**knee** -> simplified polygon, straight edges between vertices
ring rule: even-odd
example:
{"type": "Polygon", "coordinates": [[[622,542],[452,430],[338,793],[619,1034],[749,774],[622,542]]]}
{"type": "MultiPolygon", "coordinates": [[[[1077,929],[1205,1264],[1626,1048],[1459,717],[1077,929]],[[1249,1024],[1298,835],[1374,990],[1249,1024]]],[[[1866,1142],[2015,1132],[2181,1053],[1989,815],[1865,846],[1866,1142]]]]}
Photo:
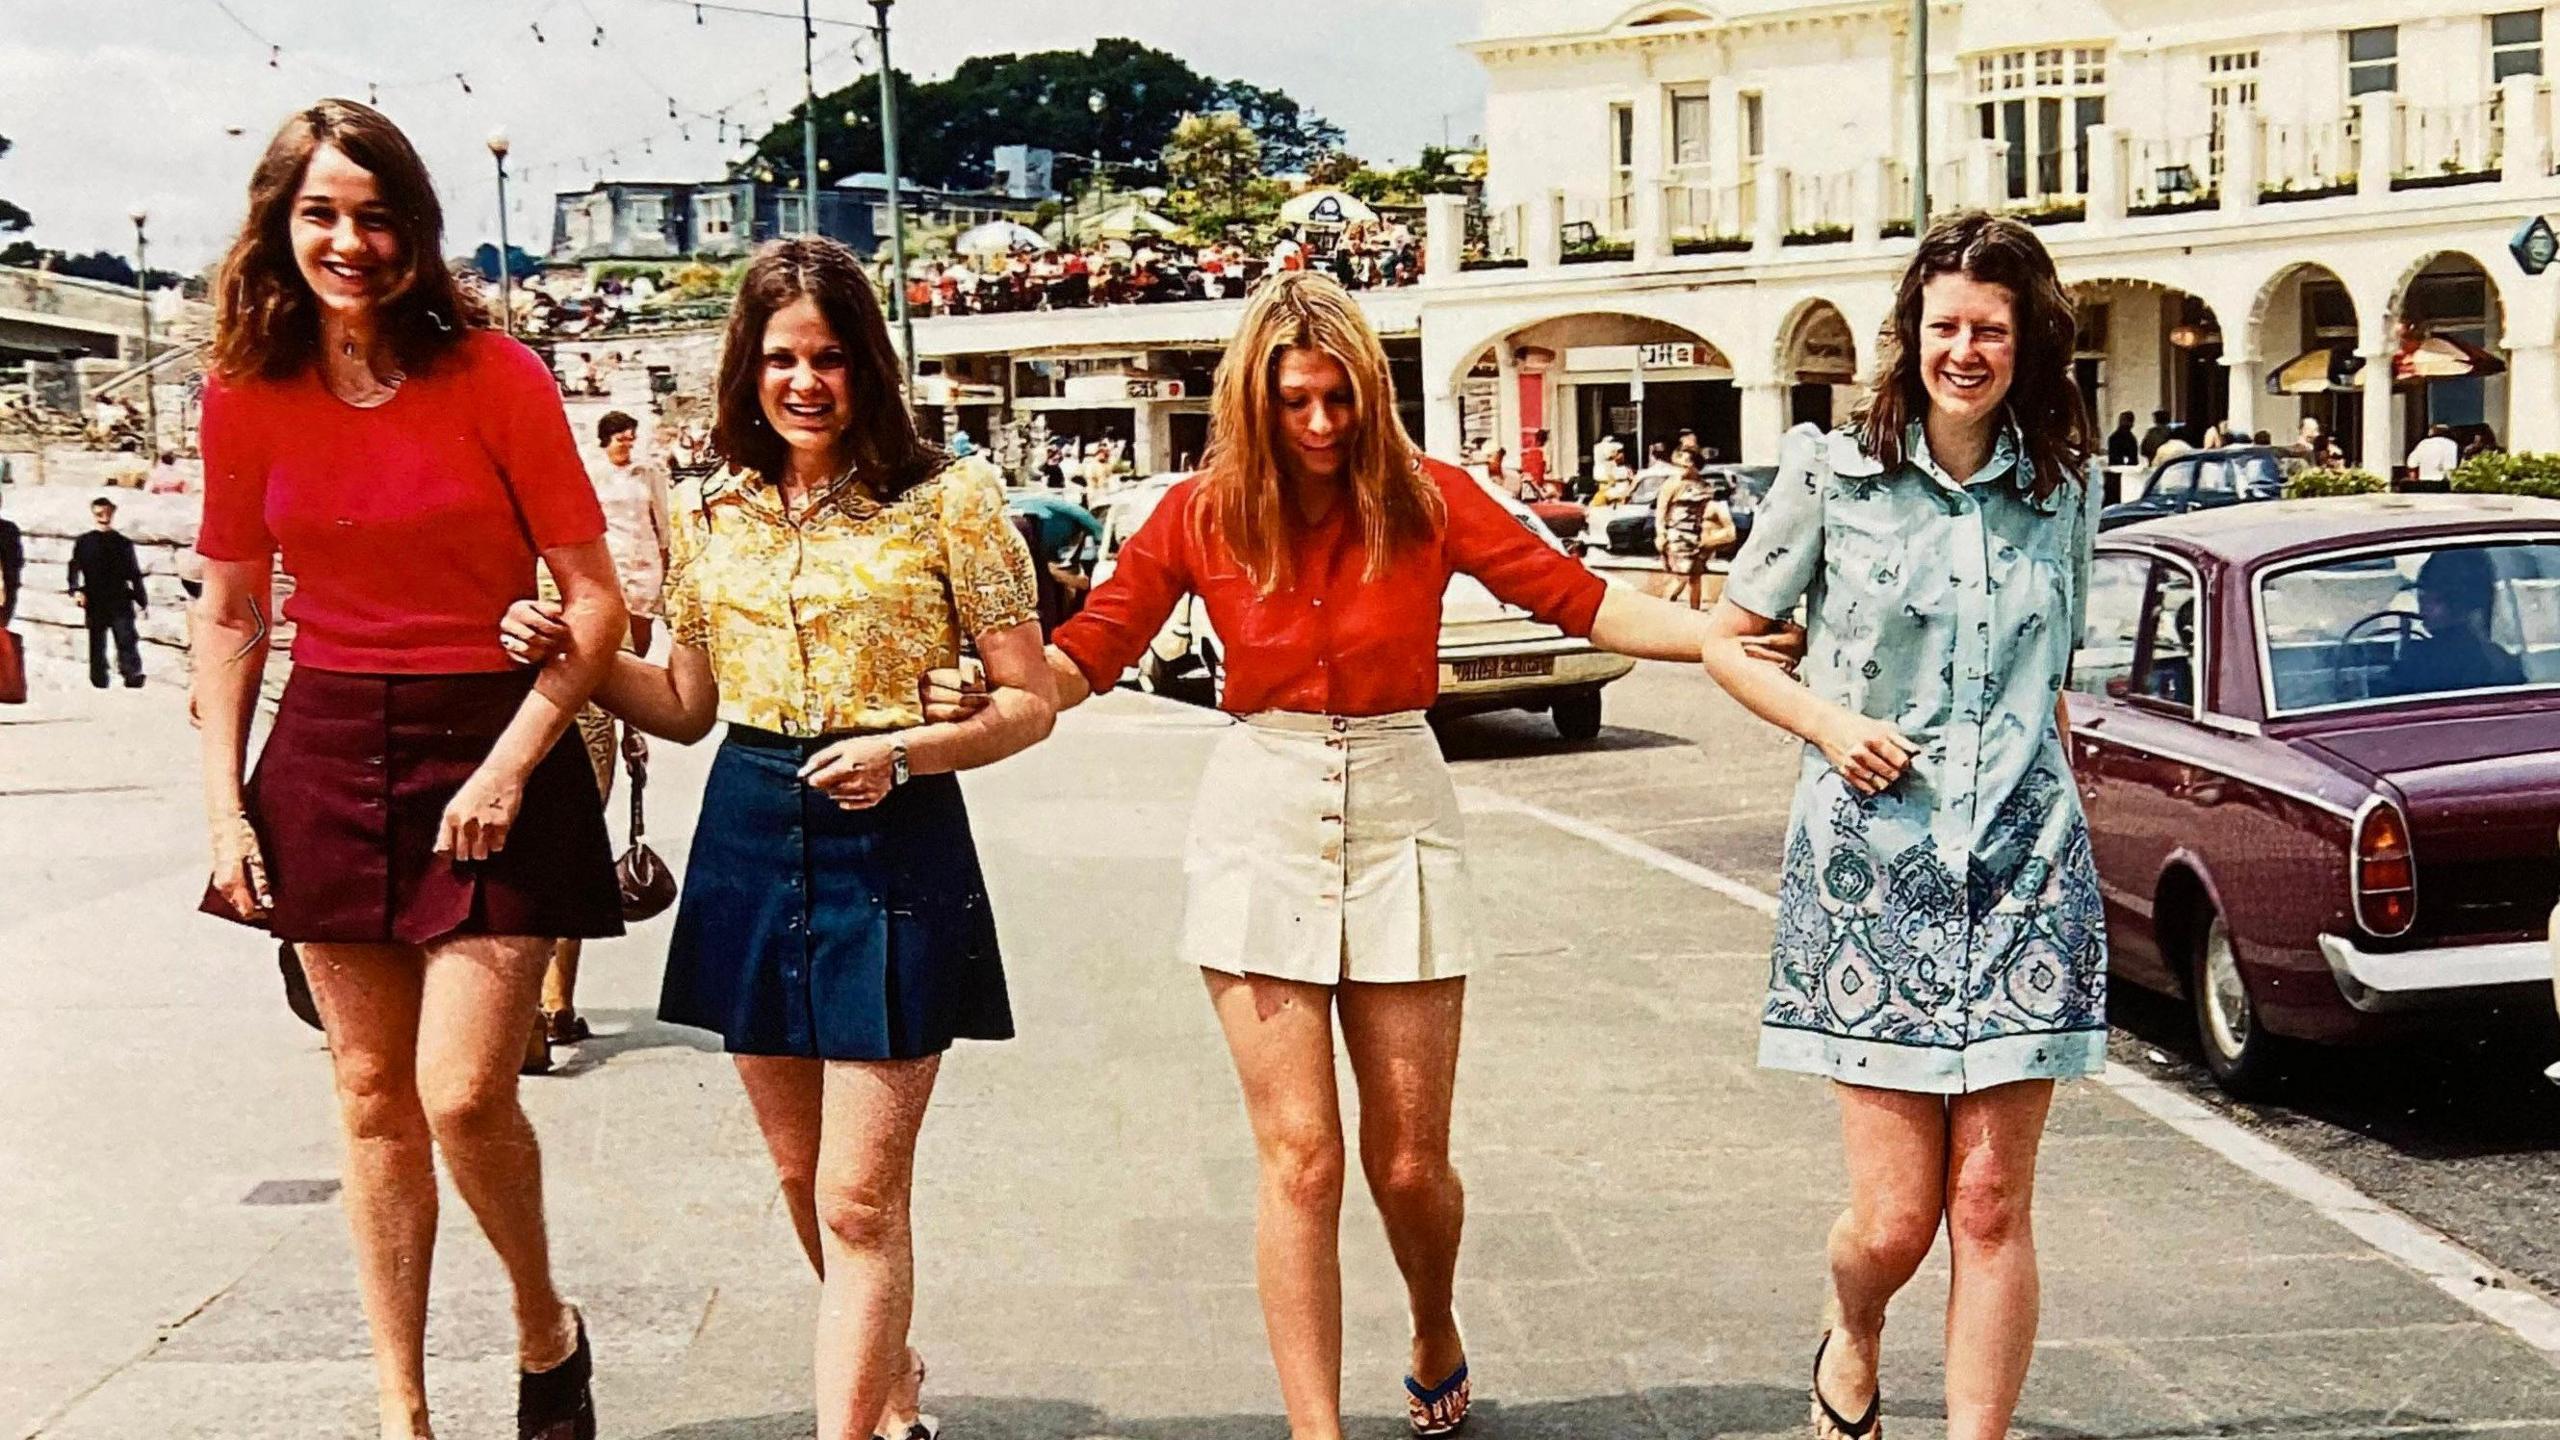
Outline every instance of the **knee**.
{"type": "Polygon", "coordinates": [[[1917,1270],[1935,1242],[1942,1215],[1934,1205],[1897,1200],[1852,1211],[1850,1236],[1863,1261],[1893,1271],[1917,1270]]]}
{"type": "MultiPolygon", "coordinates": [[[[908,1232],[908,1198],[903,1189],[863,1178],[819,1182],[813,1177],[815,1214],[821,1228],[847,1250],[858,1252],[878,1252],[902,1243],[908,1232]]],[[[793,1182],[785,1176],[786,1188],[793,1182]]]]}
{"type": "Polygon", "coordinates": [[[479,1135],[517,1123],[520,1115],[512,1070],[479,1074],[421,1077],[419,1084],[420,1101],[429,1126],[439,1137],[479,1135]]]}
{"type": "Polygon", "coordinates": [[[406,1065],[382,1056],[343,1052],[334,1058],[334,1074],[343,1127],[351,1141],[370,1142],[423,1138],[425,1122],[414,1076],[406,1065]]]}
{"type": "Polygon", "coordinates": [[[1372,1194],[1381,1209],[1426,1207],[1454,1200],[1462,1193],[1459,1178],[1445,1150],[1435,1147],[1399,1146],[1369,1162],[1365,1167],[1372,1194]]]}
{"type": "Polygon", "coordinates": [[[1988,1173],[1959,1179],[1951,1186],[1947,1203],[1947,1220],[1952,1244],[1965,1249],[1999,1248],[2025,1239],[2031,1231],[2032,1186],[2027,1177],[1988,1173]]]}
{"type": "Polygon", "coordinates": [[[1345,1166],[1341,1135],[1318,1126],[1266,1137],[1261,1147],[1261,1164],[1265,1183],[1289,1209],[1305,1212],[1338,1212],[1342,1198],[1345,1166]]]}

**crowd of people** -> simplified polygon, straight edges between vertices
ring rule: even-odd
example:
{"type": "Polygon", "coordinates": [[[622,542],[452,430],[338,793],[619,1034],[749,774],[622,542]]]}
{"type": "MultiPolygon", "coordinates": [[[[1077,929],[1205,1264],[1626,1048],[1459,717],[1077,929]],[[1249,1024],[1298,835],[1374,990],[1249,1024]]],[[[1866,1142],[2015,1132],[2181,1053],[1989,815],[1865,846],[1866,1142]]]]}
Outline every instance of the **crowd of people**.
{"type": "MultiPolygon", "coordinates": [[[[1386,223],[1335,233],[1284,232],[1267,252],[1256,254],[1233,242],[1193,246],[1154,236],[1033,252],[1020,251],[984,261],[961,258],[932,261],[910,274],[906,289],[910,313],[942,316],[1240,298],[1266,275],[1313,269],[1327,273],[1349,289],[1398,287],[1418,281],[1423,256],[1417,233],[1402,223],[1386,223]]],[[[892,278],[885,262],[877,272],[884,289],[892,278]]]]}
{"type": "MultiPolygon", "coordinates": [[[[2168,410],[2153,410],[2149,429],[2137,431],[2135,411],[2121,411],[2103,449],[2106,465],[2119,469],[2146,467],[2193,452],[2235,446],[2278,447],[2272,432],[2262,429],[2245,434],[2216,422],[2201,425],[2173,421],[2168,410]]],[[[2441,422],[2431,424],[2391,477],[2422,485],[2443,485],[2462,462],[2501,449],[2495,431],[2485,425],[2457,427],[2441,422]]],[[[2288,477],[2308,469],[2344,474],[2355,467],[2355,459],[2335,435],[2331,435],[2318,417],[2305,415],[2291,441],[2283,445],[2282,472],[2288,477]]]]}

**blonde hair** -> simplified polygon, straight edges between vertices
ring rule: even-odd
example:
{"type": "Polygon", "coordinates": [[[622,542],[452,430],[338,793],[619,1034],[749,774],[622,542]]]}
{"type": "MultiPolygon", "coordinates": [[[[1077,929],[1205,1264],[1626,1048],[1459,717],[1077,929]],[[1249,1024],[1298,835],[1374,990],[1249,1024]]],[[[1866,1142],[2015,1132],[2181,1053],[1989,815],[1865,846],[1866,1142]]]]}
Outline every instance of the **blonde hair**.
{"type": "Polygon", "coordinates": [[[1396,550],[1431,539],[1445,522],[1446,507],[1398,416],[1384,348],[1354,300],[1334,279],[1310,270],[1273,275],[1255,291],[1217,369],[1211,408],[1211,432],[1200,479],[1203,502],[1194,509],[1195,525],[1213,527],[1243,570],[1266,595],[1291,583],[1290,544],[1297,526],[1283,483],[1276,388],[1280,359],[1293,348],[1318,351],[1341,365],[1353,388],[1354,418],[1346,470],[1350,502],[1367,551],[1365,579],[1380,579],[1396,550]]]}

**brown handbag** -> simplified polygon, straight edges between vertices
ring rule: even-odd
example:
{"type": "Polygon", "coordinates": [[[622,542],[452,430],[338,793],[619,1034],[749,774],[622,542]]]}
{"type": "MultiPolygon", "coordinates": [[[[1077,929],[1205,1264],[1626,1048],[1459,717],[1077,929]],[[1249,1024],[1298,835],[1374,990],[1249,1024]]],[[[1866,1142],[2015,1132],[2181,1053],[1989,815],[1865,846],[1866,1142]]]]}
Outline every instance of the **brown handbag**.
{"type": "Polygon", "coordinates": [[[630,843],[615,865],[623,917],[627,921],[644,921],[664,912],[677,898],[678,886],[675,876],[657,853],[644,842],[644,794],[646,779],[645,745],[636,732],[627,731],[623,752],[630,781],[631,800],[630,843]]]}
{"type": "Polygon", "coordinates": [[[22,643],[13,631],[0,629],[0,704],[25,704],[29,698],[22,643]]]}

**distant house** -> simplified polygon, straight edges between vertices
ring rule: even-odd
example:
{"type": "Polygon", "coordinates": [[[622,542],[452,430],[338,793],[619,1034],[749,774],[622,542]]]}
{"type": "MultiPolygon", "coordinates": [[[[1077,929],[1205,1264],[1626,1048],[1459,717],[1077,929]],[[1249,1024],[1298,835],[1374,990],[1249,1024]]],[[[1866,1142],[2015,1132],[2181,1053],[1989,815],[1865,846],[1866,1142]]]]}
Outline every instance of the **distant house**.
{"type": "MultiPolygon", "coordinates": [[[[763,239],[804,230],[807,198],[797,187],[746,178],[705,181],[602,180],[584,190],[555,194],[553,232],[546,258],[557,265],[595,261],[741,255],[763,239]]],[[[1029,220],[1047,194],[1047,152],[1009,147],[997,155],[1003,188],[989,191],[950,191],[903,181],[899,195],[914,223],[927,227],[968,226],[999,219],[1029,220]]],[[[850,176],[818,194],[818,230],[869,256],[886,245],[890,229],[887,178],[876,172],[850,176]]]]}

